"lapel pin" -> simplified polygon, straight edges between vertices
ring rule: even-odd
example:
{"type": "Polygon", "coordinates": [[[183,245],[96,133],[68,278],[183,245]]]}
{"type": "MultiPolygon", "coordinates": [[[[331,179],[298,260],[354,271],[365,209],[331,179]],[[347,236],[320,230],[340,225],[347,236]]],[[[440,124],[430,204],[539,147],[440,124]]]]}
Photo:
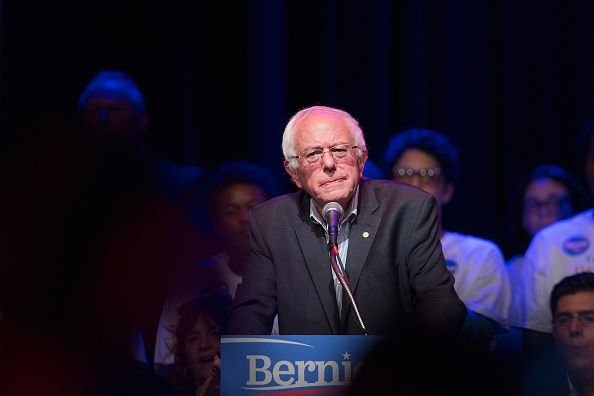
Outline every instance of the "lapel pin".
{"type": "Polygon", "coordinates": [[[366,231],[362,233],[363,238],[368,238],[369,236],[369,232],[366,231]]]}

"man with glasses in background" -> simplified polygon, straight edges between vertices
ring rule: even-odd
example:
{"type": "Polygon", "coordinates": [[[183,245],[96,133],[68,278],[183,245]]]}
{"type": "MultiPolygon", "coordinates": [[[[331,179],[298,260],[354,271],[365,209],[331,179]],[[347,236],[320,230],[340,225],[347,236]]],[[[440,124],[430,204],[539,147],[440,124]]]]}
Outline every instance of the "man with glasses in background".
{"type": "Polygon", "coordinates": [[[300,111],[292,117],[284,131],[282,145],[285,169],[300,191],[273,199],[253,209],[249,218],[251,233],[251,251],[243,281],[237,292],[227,334],[269,334],[277,312],[280,334],[391,334],[396,329],[404,329],[413,324],[416,329],[438,335],[449,336],[458,332],[465,317],[465,307],[454,292],[453,279],[445,267],[440,243],[436,201],[432,196],[417,189],[387,181],[362,179],[362,174],[367,155],[366,143],[358,122],[345,111],[322,106],[314,106],[300,111]],[[332,201],[343,207],[343,214],[338,221],[337,248],[343,268],[366,329],[364,332],[331,268],[327,244],[329,239],[323,208],[332,201]]]}
{"type": "Polygon", "coordinates": [[[594,272],[582,272],[564,278],[553,287],[549,300],[549,307],[552,318],[551,324],[553,343],[546,348],[540,348],[525,363],[522,373],[523,380],[521,390],[521,395],[558,395],[579,396],[594,395],[594,272]]]}
{"type": "MultiPolygon", "coordinates": [[[[505,265],[504,257],[498,246],[490,241],[477,237],[446,231],[440,222],[440,237],[447,268],[455,278],[455,290],[469,310],[463,335],[471,343],[482,349],[490,348],[495,334],[506,327],[511,296],[510,287],[505,265]]],[[[454,184],[459,175],[459,160],[456,148],[444,134],[424,129],[409,129],[393,136],[385,153],[384,159],[386,167],[390,168],[394,180],[415,186],[433,195],[437,200],[439,212],[452,200],[454,192],[454,184]]]]}

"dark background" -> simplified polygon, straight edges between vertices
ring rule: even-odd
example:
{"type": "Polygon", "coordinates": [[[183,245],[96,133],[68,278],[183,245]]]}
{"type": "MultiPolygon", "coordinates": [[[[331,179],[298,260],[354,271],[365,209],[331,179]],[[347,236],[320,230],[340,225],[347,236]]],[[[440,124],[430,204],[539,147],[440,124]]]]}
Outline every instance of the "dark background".
{"type": "MultiPolygon", "coordinates": [[[[360,121],[367,138],[371,159],[380,164],[389,135],[408,126],[433,128],[448,134],[460,149],[463,166],[462,179],[445,217],[451,230],[479,235],[503,243],[516,182],[539,162],[555,162],[583,177],[582,160],[576,156],[575,138],[585,117],[594,113],[594,2],[585,0],[481,1],[424,1],[258,1],[202,2],[190,0],[171,0],[167,2],[131,1],[10,0],[0,2],[0,114],[2,118],[4,150],[37,144],[34,138],[13,132],[22,124],[51,116],[74,117],[78,97],[87,82],[99,69],[114,68],[129,72],[144,92],[151,120],[147,146],[164,156],[212,171],[224,161],[244,159],[261,163],[273,170],[286,191],[293,189],[282,169],[281,133],[289,117],[300,108],[318,103],[343,108],[360,121]]],[[[46,150],[42,147],[31,147],[33,152],[46,150]]]]}

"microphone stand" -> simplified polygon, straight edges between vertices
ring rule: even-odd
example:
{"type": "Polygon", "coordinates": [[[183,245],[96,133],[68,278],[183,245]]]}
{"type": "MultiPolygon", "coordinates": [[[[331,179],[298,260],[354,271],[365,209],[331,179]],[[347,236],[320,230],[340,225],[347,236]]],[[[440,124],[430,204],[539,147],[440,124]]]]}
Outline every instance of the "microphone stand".
{"type": "Polygon", "coordinates": [[[358,308],[351,290],[345,277],[342,270],[342,264],[340,260],[338,248],[335,244],[329,243],[328,247],[330,255],[331,266],[336,276],[343,288],[343,291],[347,293],[347,296],[352,305],[359,326],[362,330],[365,335],[369,335],[358,308]]]}

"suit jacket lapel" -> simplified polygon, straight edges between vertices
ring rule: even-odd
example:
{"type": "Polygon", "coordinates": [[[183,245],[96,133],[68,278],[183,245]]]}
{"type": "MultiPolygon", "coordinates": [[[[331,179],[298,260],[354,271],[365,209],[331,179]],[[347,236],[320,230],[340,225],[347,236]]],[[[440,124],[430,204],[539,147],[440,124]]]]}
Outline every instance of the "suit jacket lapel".
{"type": "MultiPolygon", "coordinates": [[[[363,180],[360,184],[360,188],[358,208],[358,214],[355,220],[352,224],[349,234],[349,243],[347,259],[345,267],[350,288],[355,293],[362,270],[377,232],[381,217],[379,210],[379,204],[373,191],[363,180]]],[[[343,320],[343,326],[351,310],[351,305],[347,304],[342,316],[343,320]]]]}
{"type": "Polygon", "coordinates": [[[296,236],[301,249],[308,272],[317,292],[333,334],[337,334],[339,327],[339,319],[329,258],[327,251],[325,234],[323,230],[319,225],[312,222],[309,217],[309,197],[303,192],[302,197],[300,215],[300,221],[296,224],[295,229],[296,236]]]}

